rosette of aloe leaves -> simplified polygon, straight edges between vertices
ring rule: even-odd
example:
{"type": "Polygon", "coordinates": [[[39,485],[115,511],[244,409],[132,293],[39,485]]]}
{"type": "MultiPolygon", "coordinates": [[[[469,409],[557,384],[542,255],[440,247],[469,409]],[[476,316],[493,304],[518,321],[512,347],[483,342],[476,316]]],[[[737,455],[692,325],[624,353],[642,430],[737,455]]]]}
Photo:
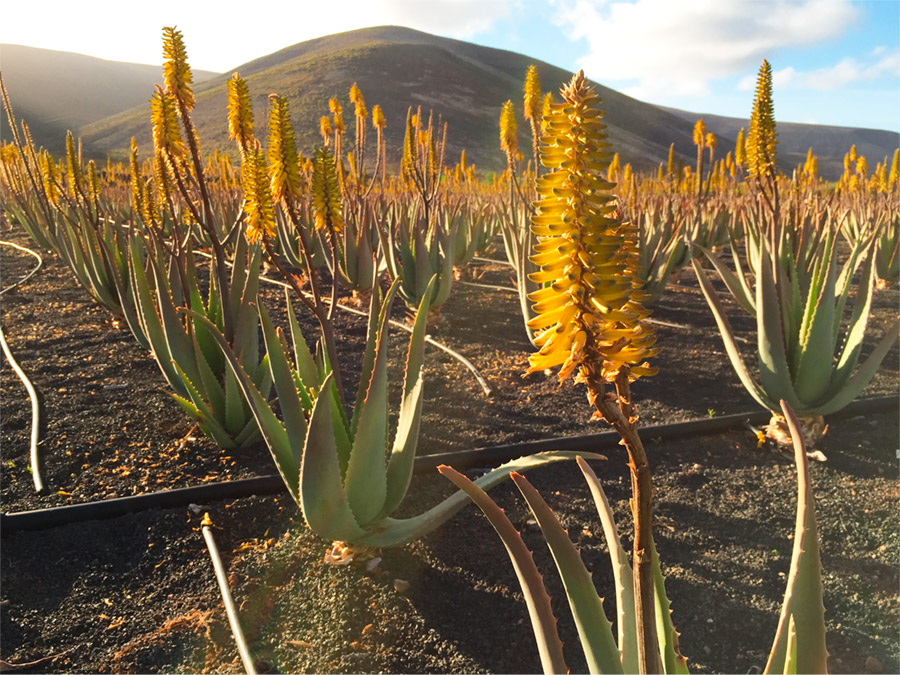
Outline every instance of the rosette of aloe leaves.
{"type": "Polygon", "coordinates": [[[756,318],[757,337],[758,379],[753,377],[745,363],[717,291],[697,259],[692,262],[704,295],[715,317],[727,354],[743,386],[757,403],[774,413],[766,434],[781,445],[790,445],[786,424],[778,402],[785,399],[798,416],[809,446],[824,428],[822,416],[838,411],[854,400],[867,386],[900,333],[900,322],[892,323],[863,362],[859,363],[869,317],[876,276],[872,236],[856,239],[841,264],[839,255],[838,218],[816,198],[802,200],[792,194],[785,204],[774,168],[776,137],[772,101],[771,67],[765,61],[760,71],[747,145],[748,167],[755,193],[743,212],[745,255],[741,257],[735,232],[731,244],[734,272],[716,254],[704,249],[704,253],[740,306],[756,318]],[[843,320],[855,287],[848,323],[843,320]]]}

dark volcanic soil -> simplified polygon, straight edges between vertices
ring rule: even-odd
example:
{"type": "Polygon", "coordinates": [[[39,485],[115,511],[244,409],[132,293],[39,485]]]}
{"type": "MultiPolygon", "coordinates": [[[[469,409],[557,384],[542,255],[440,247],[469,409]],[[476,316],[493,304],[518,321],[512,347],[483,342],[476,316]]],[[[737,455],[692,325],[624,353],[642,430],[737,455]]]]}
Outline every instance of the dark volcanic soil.
{"type": "MultiPolygon", "coordinates": [[[[237,672],[241,671],[199,527],[203,509],[210,512],[248,636],[262,665],[281,672],[536,672],[540,667],[522,596],[501,544],[479,512],[470,506],[436,532],[405,548],[379,551],[381,561],[370,571],[362,562],[339,568],[321,563],[327,543],[308,532],[293,501],[282,495],[152,511],[38,531],[3,533],[0,590],[0,659],[26,672],[237,672]]],[[[43,472],[50,494],[34,495],[28,464],[30,409],[24,390],[4,361],[1,377],[0,498],[5,513],[91,501],[273,472],[265,446],[224,453],[199,434],[168,394],[155,362],[105,310],[95,305],[58,261],[47,255],[44,270],[2,297],[2,324],[8,343],[41,394],[43,472]]],[[[796,485],[791,458],[757,446],[749,429],[649,444],[656,492],[656,538],[683,650],[694,672],[744,672],[763,665],[775,629],[791,553],[796,485]]],[[[900,667],[900,614],[897,603],[900,538],[896,449],[900,446],[897,412],[834,419],[818,446],[829,459],[812,467],[820,532],[832,672],[897,672],[900,667]]],[[[581,388],[540,375],[522,378],[529,350],[514,294],[458,284],[430,334],[470,358],[494,389],[488,398],[464,366],[429,347],[420,455],[597,431],[581,388]]],[[[731,369],[712,318],[692,278],[686,274],[665,295],[653,318],[683,327],[658,326],[660,374],[633,387],[644,425],[756,410],[731,369]]],[[[529,474],[576,541],[603,597],[612,593],[611,572],[596,512],[576,466],[565,462],[529,474]]],[[[572,619],[547,550],[514,488],[505,483],[491,492],[525,535],[555,600],[569,666],[576,673],[585,669],[572,619]]],[[[622,451],[595,465],[618,518],[624,545],[630,547],[629,486],[622,451]]],[[[338,314],[346,384],[354,388],[365,328],[362,318],[338,314]]],[[[438,475],[417,476],[401,512],[414,516],[452,491],[438,475]]],[[[876,294],[869,345],[897,318],[898,291],[893,288],[876,294]]],[[[864,396],[897,395],[899,355],[895,347],[864,396]]],[[[11,284],[33,266],[32,258],[2,246],[2,287],[11,284]]],[[[510,285],[508,267],[471,265],[483,283],[510,285]]],[[[752,356],[753,323],[729,302],[732,322],[752,356]]],[[[284,299],[271,289],[263,300],[279,316],[284,299]]],[[[399,359],[407,336],[395,330],[391,352],[399,359]]],[[[20,233],[3,230],[2,238],[28,244],[20,233]]]]}

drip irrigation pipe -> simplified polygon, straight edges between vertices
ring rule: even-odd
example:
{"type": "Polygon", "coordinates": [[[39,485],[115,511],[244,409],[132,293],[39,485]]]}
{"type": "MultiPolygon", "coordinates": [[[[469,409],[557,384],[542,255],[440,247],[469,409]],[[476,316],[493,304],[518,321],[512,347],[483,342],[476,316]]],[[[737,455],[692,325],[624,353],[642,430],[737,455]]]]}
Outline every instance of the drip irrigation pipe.
{"type": "MultiPolygon", "coordinates": [[[[284,480],[277,474],[175,489],[127,497],[0,515],[0,535],[4,536],[17,531],[39,530],[77,522],[110,518],[156,508],[172,508],[236,498],[280,494],[285,491],[284,480]]],[[[420,456],[415,459],[414,470],[416,474],[430,473],[440,464],[449,464],[459,471],[492,467],[522,456],[548,450],[591,451],[617,448],[620,438],[615,431],[533,441],[452,452],[420,456]]],[[[772,416],[770,411],[763,410],[718,417],[643,427],[638,431],[645,440],[662,440],[716,433],[747,424],[762,425],[772,416]]],[[[833,415],[829,419],[896,411],[898,404],[896,395],[857,400],[833,415]]]]}
{"type": "MultiPolygon", "coordinates": [[[[30,400],[32,415],[30,443],[30,466],[35,489],[39,493],[43,493],[45,488],[41,474],[38,450],[40,419],[40,406],[36,391],[32,383],[13,356],[8,344],[1,326],[0,327],[0,347],[10,365],[26,389],[30,400]]],[[[42,257],[36,252],[11,242],[0,241],[0,245],[11,246],[19,250],[29,253],[37,259],[37,265],[30,272],[13,284],[1,290],[0,295],[20,285],[38,271],[42,265],[42,257]]]]}
{"type": "Polygon", "coordinates": [[[238,613],[231,594],[226,571],[222,562],[212,531],[212,522],[207,512],[201,522],[201,530],[209,551],[215,574],[224,603],[226,612],[241,660],[248,675],[256,675],[256,669],[242,629],[240,623],[238,613]]]}

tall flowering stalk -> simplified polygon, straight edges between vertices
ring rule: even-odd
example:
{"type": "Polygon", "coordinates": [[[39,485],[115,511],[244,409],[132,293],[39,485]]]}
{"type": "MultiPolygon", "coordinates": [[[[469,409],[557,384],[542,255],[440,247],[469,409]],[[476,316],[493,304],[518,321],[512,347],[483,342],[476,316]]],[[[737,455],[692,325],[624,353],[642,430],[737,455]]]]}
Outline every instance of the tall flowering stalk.
{"type": "Polygon", "coordinates": [[[644,360],[656,354],[654,332],[640,322],[650,313],[640,303],[646,298],[635,275],[637,256],[633,227],[617,219],[612,184],[600,177],[608,171],[611,155],[601,119],[603,114],[596,106],[600,101],[580,71],[561,91],[563,102],[552,104],[546,132],[542,140],[541,161],[549,170],[537,183],[536,213],[532,219],[532,232],[538,239],[532,261],[541,268],[530,277],[536,282],[550,284],[530,295],[537,315],[528,326],[540,332],[535,341],[540,350],[530,358],[529,373],[560,366],[560,380],[577,371],[576,382],[585,383],[596,417],[605,419],[620,433],[628,453],[633,495],[636,622],[641,672],[660,672],[655,623],[651,527],[651,480],[648,460],[635,426],[637,419],[631,400],[630,381],[658,372],[644,360]],[[607,392],[607,385],[615,386],[615,393],[607,392]]]}

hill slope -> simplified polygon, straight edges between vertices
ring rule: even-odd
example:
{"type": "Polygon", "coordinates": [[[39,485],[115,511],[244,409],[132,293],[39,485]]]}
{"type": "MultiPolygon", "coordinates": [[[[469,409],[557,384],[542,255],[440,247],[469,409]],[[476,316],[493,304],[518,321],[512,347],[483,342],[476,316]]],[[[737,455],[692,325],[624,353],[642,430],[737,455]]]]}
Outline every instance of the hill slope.
{"type": "MultiPolygon", "coordinates": [[[[272,91],[288,97],[300,149],[307,154],[321,141],[318,131],[319,118],[328,112],[328,98],[337,97],[344,106],[347,120],[353,115],[347,96],[352,83],[357,81],[369,108],[380,103],[387,118],[386,140],[395,160],[402,142],[407,107],[432,109],[448,123],[447,161],[454,162],[464,148],[470,161],[487,171],[503,168],[505,161],[499,148],[498,121],[501,104],[508,99],[514,100],[521,115],[522,86],[526,69],[531,62],[537,64],[544,90],[556,90],[572,76],[569,72],[515,53],[439,37],[401,27],[380,27],[360,30],[307,41],[253,61],[236,69],[247,81],[253,98],[258,137],[262,138],[267,95],[272,91]]],[[[671,141],[688,158],[694,153],[691,139],[692,125],[667,112],[597,84],[613,144],[624,160],[648,167],[665,160],[671,141]]],[[[226,134],[226,84],[230,72],[197,86],[194,119],[206,150],[234,148],[226,134]]],[[[82,129],[86,144],[97,152],[104,153],[127,147],[132,135],[143,148],[151,142],[148,115],[144,109],[128,111],[82,129]]],[[[520,146],[530,149],[530,136],[520,121],[520,146]]]]}
{"type": "MultiPolygon", "coordinates": [[[[156,82],[162,82],[162,67],[105,60],[80,54],[2,43],[0,50],[3,77],[16,117],[28,122],[36,142],[56,153],[63,151],[66,130],[75,131],[86,125],[119,112],[146,104],[156,82]]],[[[10,132],[6,116],[2,115],[0,134],[7,140],[10,132]]],[[[195,81],[202,81],[217,74],[205,71],[194,71],[195,81]]]]}

